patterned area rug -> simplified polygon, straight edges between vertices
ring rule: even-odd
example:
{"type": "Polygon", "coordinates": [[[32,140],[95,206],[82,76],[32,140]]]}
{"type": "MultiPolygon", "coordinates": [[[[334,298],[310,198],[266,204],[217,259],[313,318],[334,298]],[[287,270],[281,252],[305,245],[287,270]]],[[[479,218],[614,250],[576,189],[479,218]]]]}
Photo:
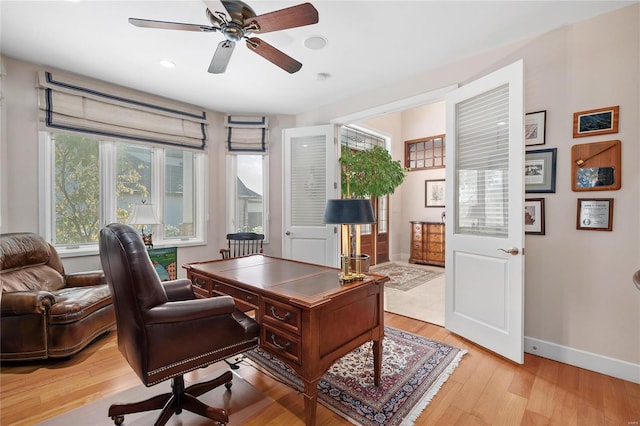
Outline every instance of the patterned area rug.
{"type": "Polygon", "coordinates": [[[393,263],[383,266],[371,268],[371,272],[388,276],[391,280],[385,283],[385,288],[391,288],[403,291],[407,291],[435,278],[443,274],[441,272],[437,272],[425,270],[418,268],[393,263]]]}
{"type": "MultiPolygon", "coordinates": [[[[423,410],[455,369],[466,351],[461,349],[390,327],[385,327],[385,336],[383,343],[381,385],[377,388],[373,382],[373,356],[370,341],[337,361],[323,377],[318,385],[318,401],[354,424],[383,426],[400,425],[412,425],[423,410]]],[[[249,358],[298,390],[303,392],[303,384],[288,366],[259,349],[246,353],[249,358]]]]}

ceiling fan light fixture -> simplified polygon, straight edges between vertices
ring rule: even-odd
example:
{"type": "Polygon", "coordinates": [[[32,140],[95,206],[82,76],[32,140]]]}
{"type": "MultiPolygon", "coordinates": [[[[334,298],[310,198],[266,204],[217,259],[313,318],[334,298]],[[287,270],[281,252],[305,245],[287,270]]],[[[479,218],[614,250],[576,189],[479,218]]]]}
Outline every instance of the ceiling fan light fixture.
{"type": "Polygon", "coordinates": [[[318,50],[322,49],[326,46],[328,42],[326,38],[322,36],[318,35],[314,35],[306,38],[303,43],[305,47],[311,50],[318,50]]]}

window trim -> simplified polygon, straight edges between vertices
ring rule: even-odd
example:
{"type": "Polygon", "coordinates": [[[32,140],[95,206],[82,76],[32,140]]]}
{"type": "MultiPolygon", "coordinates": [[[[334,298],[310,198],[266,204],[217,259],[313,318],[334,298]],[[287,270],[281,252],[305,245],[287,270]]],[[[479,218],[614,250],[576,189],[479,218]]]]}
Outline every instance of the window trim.
{"type": "MultiPolygon", "coordinates": [[[[206,245],[207,219],[205,215],[208,200],[206,189],[208,174],[206,153],[187,149],[195,154],[194,210],[197,216],[194,226],[194,237],[186,237],[166,239],[162,225],[153,225],[152,230],[154,237],[154,247],[181,247],[206,245]]],[[[55,184],[53,177],[55,159],[51,134],[65,132],[42,130],[39,133],[39,206],[39,233],[48,241],[53,241],[53,219],[55,184]]],[[[99,142],[100,156],[100,194],[102,201],[100,215],[101,227],[117,221],[115,192],[116,188],[115,180],[116,176],[116,143],[121,142],[136,145],[131,141],[107,140],[96,138],[99,142]]],[[[177,147],[167,147],[148,145],[152,151],[152,184],[151,197],[160,205],[164,206],[164,155],[157,155],[158,151],[164,153],[166,149],[181,150],[177,147]]],[[[61,258],[95,255],[99,253],[98,242],[94,244],[74,245],[56,245],[56,250],[61,258]]],[[[163,216],[163,211],[158,211],[159,216],[163,216]]],[[[68,134],[77,134],[75,131],[68,134]]]]}

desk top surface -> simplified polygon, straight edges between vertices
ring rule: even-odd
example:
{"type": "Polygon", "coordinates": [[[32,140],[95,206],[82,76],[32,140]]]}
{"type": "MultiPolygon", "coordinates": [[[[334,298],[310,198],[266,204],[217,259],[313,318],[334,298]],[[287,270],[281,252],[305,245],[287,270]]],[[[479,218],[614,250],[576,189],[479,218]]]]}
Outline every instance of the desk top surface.
{"type": "Polygon", "coordinates": [[[331,298],[354,289],[374,283],[381,284],[389,279],[385,276],[373,274],[368,274],[364,280],[341,284],[338,278],[339,269],[258,254],[251,256],[220,260],[192,263],[182,267],[196,273],[200,273],[221,281],[239,285],[250,290],[273,294],[307,306],[321,303],[331,298]]]}

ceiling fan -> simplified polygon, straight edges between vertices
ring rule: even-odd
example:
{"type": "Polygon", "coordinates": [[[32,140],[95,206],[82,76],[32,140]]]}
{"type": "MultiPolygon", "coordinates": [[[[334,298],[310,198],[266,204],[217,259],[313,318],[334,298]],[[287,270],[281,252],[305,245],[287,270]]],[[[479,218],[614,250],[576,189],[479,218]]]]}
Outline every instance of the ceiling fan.
{"type": "Polygon", "coordinates": [[[217,47],[207,72],[215,74],[224,73],[227,67],[236,43],[244,38],[248,48],[289,73],[295,73],[301,68],[302,64],[266,42],[256,37],[250,37],[252,33],[260,34],[319,23],[318,12],[309,2],[257,16],[251,7],[239,0],[205,0],[207,17],[212,25],[204,25],[129,18],[129,22],[138,27],[203,32],[221,32],[225,38],[217,47]],[[221,4],[227,12],[214,11],[221,4]]]}

